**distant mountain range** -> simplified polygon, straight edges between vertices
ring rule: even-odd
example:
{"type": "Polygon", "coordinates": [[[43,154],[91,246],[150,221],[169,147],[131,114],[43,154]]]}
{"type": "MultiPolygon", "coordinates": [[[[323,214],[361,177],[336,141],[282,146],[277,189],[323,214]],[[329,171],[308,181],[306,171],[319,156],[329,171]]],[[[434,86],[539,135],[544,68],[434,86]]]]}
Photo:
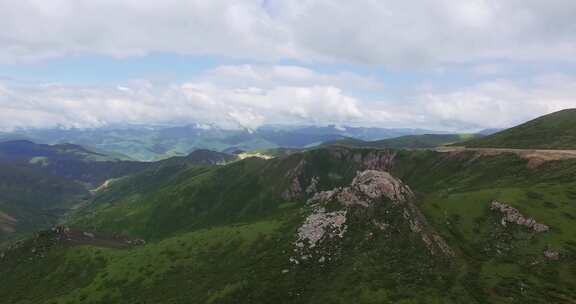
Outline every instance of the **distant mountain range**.
{"type": "Polygon", "coordinates": [[[228,151],[241,150],[246,151],[275,148],[305,148],[327,142],[349,137],[369,141],[391,138],[406,135],[429,134],[438,134],[444,132],[420,129],[394,129],[326,126],[327,127],[290,127],[266,126],[253,130],[225,130],[214,127],[208,127],[196,125],[178,127],[153,127],[139,126],[120,128],[82,129],[45,129],[25,130],[9,133],[0,133],[0,140],[29,140],[37,143],[54,144],[64,143],[81,145],[92,149],[113,152],[119,155],[130,156],[133,160],[147,161],[158,160],[174,156],[184,156],[197,149],[206,149],[216,151],[228,151]]]}
{"type": "Polygon", "coordinates": [[[375,141],[365,141],[353,138],[347,138],[324,143],[322,146],[330,146],[335,145],[342,146],[355,147],[378,148],[385,149],[383,148],[398,149],[421,149],[432,148],[444,145],[456,143],[476,138],[480,138],[484,136],[480,134],[425,134],[423,135],[407,135],[394,138],[375,141]]]}

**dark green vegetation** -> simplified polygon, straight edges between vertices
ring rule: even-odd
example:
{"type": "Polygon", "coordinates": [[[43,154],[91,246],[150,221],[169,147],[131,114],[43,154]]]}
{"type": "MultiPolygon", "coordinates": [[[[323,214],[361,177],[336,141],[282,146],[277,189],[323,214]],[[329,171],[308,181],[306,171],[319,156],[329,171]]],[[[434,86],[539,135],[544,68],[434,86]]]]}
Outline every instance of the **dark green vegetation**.
{"type": "Polygon", "coordinates": [[[550,161],[533,168],[525,160],[511,154],[480,156],[473,152],[441,153],[430,151],[391,151],[338,147],[327,147],[267,160],[250,158],[223,166],[183,166],[173,163],[149,168],[132,176],[116,180],[106,189],[99,192],[90,206],[75,213],[69,223],[73,227],[145,238],[148,244],[124,250],[91,246],[42,245],[42,238],[31,239],[8,252],[0,262],[0,298],[7,303],[573,303],[576,299],[576,165],[576,160],[550,161]],[[416,202],[431,228],[444,238],[455,253],[454,257],[431,253],[418,234],[410,230],[410,220],[391,201],[383,200],[372,208],[348,207],[348,229],[343,237],[323,243],[320,248],[331,260],[312,259],[297,265],[289,261],[294,255],[296,235],[310,211],[304,201],[313,194],[305,192],[317,177],[316,192],[349,185],[357,171],[368,169],[387,170],[410,186],[416,195],[416,202]],[[495,199],[518,208],[523,214],[552,227],[549,232],[535,233],[524,227],[512,224],[503,227],[500,214],[489,209],[490,202],[495,199]],[[561,253],[558,260],[544,258],[546,249],[561,253]],[[386,228],[378,228],[373,221],[387,223],[386,228]],[[301,189],[287,195],[287,189],[301,189]]]}
{"type": "Polygon", "coordinates": [[[25,233],[48,227],[58,222],[67,211],[74,207],[78,207],[88,202],[92,195],[90,191],[100,186],[107,180],[124,176],[145,170],[159,170],[159,168],[167,167],[183,169],[190,166],[219,164],[231,161],[236,157],[227,154],[203,150],[196,151],[187,156],[170,158],[156,163],[147,163],[131,161],[124,161],[100,152],[95,152],[76,145],[43,145],[25,141],[0,142],[0,242],[10,238],[18,237],[20,233],[25,233]]]}
{"type": "Polygon", "coordinates": [[[266,126],[253,130],[225,130],[210,126],[189,125],[180,127],[155,127],[137,126],[121,128],[97,129],[52,129],[22,130],[9,133],[0,133],[0,140],[24,139],[39,143],[53,144],[64,143],[71,143],[93,148],[114,152],[129,156],[136,160],[147,161],[163,159],[174,156],[184,156],[197,149],[207,149],[220,152],[237,150],[250,151],[260,149],[268,149],[281,147],[288,148],[302,148],[317,145],[324,142],[336,140],[345,137],[352,137],[364,140],[375,140],[413,134],[436,133],[429,130],[407,129],[357,128],[352,127],[342,128],[337,128],[333,126],[321,127],[303,127],[289,128],[266,126]]]}
{"type": "Polygon", "coordinates": [[[365,141],[353,138],[347,138],[335,141],[324,143],[323,146],[329,146],[334,145],[341,146],[354,147],[377,148],[408,149],[418,149],[431,148],[477,138],[483,137],[483,135],[477,134],[425,134],[421,135],[407,135],[394,138],[375,141],[365,141]]]}
{"type": "Polygon", "coordinates": [[[576,109],[567,109],[538,118],[513,128],[505,130],[490,136],[465,142],[457,145],[462,145],[469,147],[504,148],[533,149],[576,149],[576,109]]]}
{"type": "Polygon", "coordinates": [[[10,164],[15,166],[38,170],[50,175],[64,178],[70,180],[87,184],[92,187],[98,186],[107,179],[118,176],[122,176],[142,169],[148,165],[140,162],[130,161],[125,161],[123,157],[119,157],[102,152],[96,152],[80,146],[68,144],[52,145],[38,144],[28,141],[9,141],[7,142],[0,142],[0,163],[10,164]]]}
{"type": "Polygon", "coordinates": [[[58,144],[54,145],[38,144],[29,141],[21,140],[0,142],[0,161],[9,162],[18,162],[41,163],[48,160],[55,161],[75,160],[80,161],[110,161],[129,160],[128,156],[117,155],[113,155],[107,152],[100,152],[89,150],[81,146],[69,144],[58,144]]]}
{"type": "Polygon", "coordinates": [[[88,198],[89,194],[83,186],[61,177],[50,175],[40,170],[7,164],[0,164],[0,241],[16,232],[28,232],[47,227],[56,222],[59,217],[63,215],[65,211],[77,203],[88,198]]]}

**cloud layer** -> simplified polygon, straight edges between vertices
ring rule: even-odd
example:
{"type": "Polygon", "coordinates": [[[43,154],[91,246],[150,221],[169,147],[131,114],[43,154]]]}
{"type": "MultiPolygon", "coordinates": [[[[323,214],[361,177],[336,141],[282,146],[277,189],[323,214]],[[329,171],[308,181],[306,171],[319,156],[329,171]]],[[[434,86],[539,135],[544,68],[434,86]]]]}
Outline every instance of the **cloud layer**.
{"type": "Polygon", "coordinates": [[[359,101],[343,92],[336,84],[351,79],[361,85],[372,83],[359,76],[352,77],[346,74],[323,75],[304,68],[292,66],[257,67],[243,66],[223,66],[207,73],[205,77],[193,82],[174,84],[154,84],[147,81],[134,81],[122,86],[107,87],[103,86],[87,87],[62,84],[33,84],[10,82],[0,85],[0,129],[26,127],[99,127],[112,124],[166,124],[199,123],[216,125],[225,128],[256,128],[265,123],[295,124],[341,124],[353,122],[363,117],[359,101]],[[217,81],[222,74],[231,76],[217,81]]]}
{"type": "Polygon", "coordinates": [[[152,53],[205,54],[259,60],[294,59],[304,61],[317,61],[359,63],[400,66],[424,66],[489,59],[516,60],[573,61],[576,50],[576,2],[569,0],[542,1],[538,0],[421,0],[417,1],[373,0],[171,0],[160,1],[110,0],[58,0],[50,1],[34,0],[20,1],[0,0],[0,63],[14,63],[36,61],[57,57],[84,54],[100,54],[116,56],[141,56],[152,53]]]}
{"type": "Polygon", "coordinates": [[[354,93],[358,88],[386,88],[381,83],[373,79],[347,73],[325,74],[297,66],[266,66],[241,65],[237,66],[223,66],[207,72],[194,81],[175,84],[157,84],[146,81],[133,81],[121,86],[97,86],[91,87],[61,84],[24,83],[13,81],[0,82],[0,129],[6,130],[25,127],[98,127],[117,124],[175,124],[198,123],[214,125],[225,128],[256,128],[264,124],[330,124],[393,127],[420,127],[450,130],[464,130],[507,127],[549,112],[576,106],[576,77],[553,75],[531,79],[528,84],[502,80],[485,82],[452,90],[442,91],[430,89],[414,91],[405,97],[403,102],[379,100],[366,100],[356,97],[354,93]]]}
{"type": "Polygon", "coordinates": [[[117,85],[76,85],[68,83],[25,82],[0,75],[0,130],[22,127],[96,127],[114,124],[186,123],[197,122],[229,128],[253,128],[270,123],[295,124],[342,124],[393,127],[422,127],[459,130],[509,126],[552,111],[576,106],[576,0],[429,0],[407,1],[385,0],[118,0],[32,0],[18,1],[0,0],[0,67],[31,66],[58,58],[101,56],[148,58],[150,54],[185,54],[188,60],[201,60],[197,55],[207,55],[219,62],[228,62],[189,79],[160,84],[146,80],[130,81],[117,85]],[[426,78],[430,71],[452,74],[437,83],[426,78]],[[406,85],[402,79],[420,79],[406,85]],[[362,73],[368,67],[375,73],[362,73]],[[536,72],[541,65],[545,71],[536,72]]]}

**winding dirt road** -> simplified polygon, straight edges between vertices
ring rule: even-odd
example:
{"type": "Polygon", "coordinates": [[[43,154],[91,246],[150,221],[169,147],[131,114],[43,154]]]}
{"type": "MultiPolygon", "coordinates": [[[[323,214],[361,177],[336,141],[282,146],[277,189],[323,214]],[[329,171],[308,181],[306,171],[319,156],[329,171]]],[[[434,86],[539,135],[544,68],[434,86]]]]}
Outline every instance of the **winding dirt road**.
{"type": "Polygon", "coordinates": [[[496,148],[470,148],[458,146],[450,147],[444,146],[442,147],[438,147],[432,150],[444,153],[456,153],[468,151],[474,151],[486,156],[507,153],[513,153],[525,159],[529,160],[529,166],[537,166],[545,162],[549,161],[571,159],[576,159],[576,150],[553,150],[531,149],[518,149],[496,148]]]}

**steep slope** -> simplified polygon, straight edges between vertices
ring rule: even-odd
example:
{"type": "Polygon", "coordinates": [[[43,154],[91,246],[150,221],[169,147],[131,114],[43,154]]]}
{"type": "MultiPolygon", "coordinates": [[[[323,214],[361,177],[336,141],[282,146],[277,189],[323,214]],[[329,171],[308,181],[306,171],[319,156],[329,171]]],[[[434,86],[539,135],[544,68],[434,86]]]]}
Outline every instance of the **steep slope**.
{"type": "Polygon", "coordinates": [[[377,148],[406,149],[417,149],[432,148],[474,138],[480,138],[484,136],[477,134],[425,134],[421,135],[407,135],[394,138],[375,141],[364,141],[352,138],[348,138],[324,143],[323,146],[338,145],[342,146],[355,147],[377,148]]]}
{"type": "Polygon", "coordinates": [[[493,135],[482,138],[464,142],[458,145],[469,147],[506,148],[529,149],[576,149],[576,109],[568,109],[546,115],[515,127],[497,133],[493,135]]]}
{"type": "Polygon", "coordinates": [[[250,158],[219,167],[210,166],[184,168],[162,167],[119,180],[100,192],[91,206],[77,215],[71,225],[82,231],[98,231],[146,239],[147,243],[125,250],[92,246],[72,246],[68,243],[48,241],[41,235],[15,246],[1,255],[0,264],[0,297],[11,303],[120,303],[129,300],[135,303],[507,303],[570,303],[576,301],[576,232],[573,228],[576,211],[574,196],[576,160],[547,161],[535,167],[513,154],[486,155],[468,151],[441,153],[430,151],[397,151],[330,147],[268,160],[250,158]]]}

